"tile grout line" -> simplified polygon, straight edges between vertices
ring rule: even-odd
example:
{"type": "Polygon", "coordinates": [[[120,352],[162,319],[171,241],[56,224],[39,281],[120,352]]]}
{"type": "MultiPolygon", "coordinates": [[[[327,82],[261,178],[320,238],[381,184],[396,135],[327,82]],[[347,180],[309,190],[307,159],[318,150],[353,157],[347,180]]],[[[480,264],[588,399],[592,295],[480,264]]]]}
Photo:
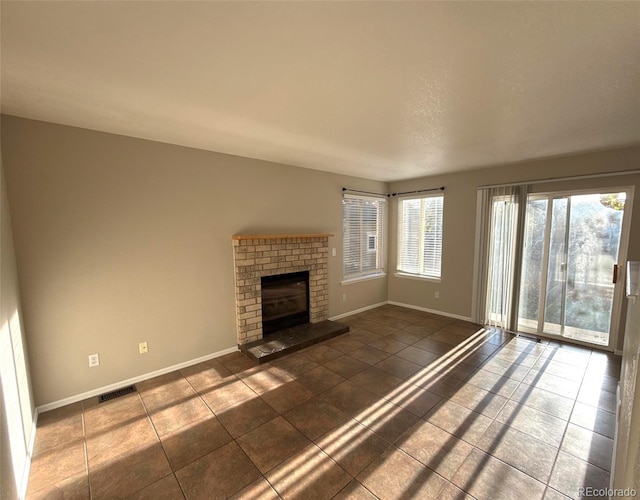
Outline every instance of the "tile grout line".
{"type": "MultiPolygon", "coordinates": [[[[252,431],[248,431],[238,437],[234,436],[224,424],[224,423],[220,421],[218,417],[211,407],[209,406],[200,393],[182,373],[181,374],[183,377],[198,396],[199,398],[217,421],[218,421],[223,428],[229,435],[231,439],[230,443],[233,442],[250,463],[255,467],[259,474],[258,478],[250,483],[241,487],[230,496],[236,495],[245,488],[249,486],[259,479],[262,478],[273,490],[277,494],[280,499],[281,497],[273,486],[267,479],[264,474],[254,462],[248,455],[244,449],[240,444],[237,439],[252,431]]],[[[220,364],[234,377],[246,387],[252,391],[256,396],[259,399],[272,408],[261,396],[260,394],[256,393],[254,389],[244,382],[241,378],[237,376],[237,373],[231,371],[224,363],[220,361],[220,364]]],[[[183,467],[185,467],[205,457],[199,457],[183,467]]],[[[211,451],[203,456],[206,456],[216,452],[219,448],[211,451]]],[[[187,497],[179,481],[178,482],[185,498],[187,497]]],[[[279,416],[283,416],[278,411],[274,409],[279,416]]],[[[277,467],[281,463],[277,463],[273,468],[277,467]]],[[[287,459],[290,457],[286,457],[283,461],[287,459]]],[[[287,422],[289,421],[285,419],[287,422]]]]}
{"type": "MultiPolygon", "coordinates": [[[[518,383],[515,388],[508,397],[503,396],[506,400],[501,409],[493,418],[469,408],[464,407],[474,413],[489,418],[491,422],[474,443],[467,441],[461,437],[458,438],[470,445],[473,449],[498,461],[508,467],[523,474],[544,486],[546,492],[547,484],[534,477],[528,473],[501,459],[493,454],[478,447],[477,444],[482,438],[490,427],[492,423],[497,423],[533,438],[538,439],[529,434],[497,420],[497,417],[504,407],[511,401],[518,405],[525,406],[512,399],[513,395],[521,385],[529,385],[522,382],[535,366],[535,362],[529,366],[523,379],[519,381],[497,373],[489,372],[501,378],[505,378],[508,380],[513,380],[518,383]]],[[[505,339],[491,355],[475,370],[463,380],[463,384],[469,384],[490,394],[501,395],[482,387],[476,386],[469,380],[486,365],[490,360],[495,358],[496,353],[502,348],[506,347],[509,342],[517,337],[515,335],[511,338],[505,339]]],[[[468,456],[460,463],[451,476],[452,479],[468,458],[468,456]]],[[[471,496],[471,493],[449,480],[457,488],[471,496]]],[[[510,368],[516,365],[525,366],[510,360],[510,368]]],[[[442,428],[435,423],[431,423],[449,434],[452,434],[447,430],[442,428]]],[[[538,361],[544,350],[534,358],[538,361]]],[[[521,351],[515,351],[525,355],[525,350],[521,351]]],[[[447,396],[447,401],[450,401],[451,396],[447,396]]]]}
{"type": "MultiPolygon", "coordinates": [[[[497,395],[503,397],[501,394],[493,392],[493,390],[488,390],[481,386],[477,386],[470,382],[470,379],[476,374],[482,370],[484,370],[496,377],[499,377],[498,384],[502,379],[507,380],[512,380],[516,382],[514,391],[509,392],[509,396],[505,398],[505,402],[497,412],[492,416],[488,417],[489,421],[489,425],[496,423],[498,423],[516,431],[517,432],[521,432],[534,440],[539,440],[535,436],[531,436],[528,432],[521,431],[521,430],[499,421],[498,416],[504,409],[505,405],[509,404],[510,402],[516,405],[536,410],[542,414],[552,417],[557,417],[553,413],[549,413],[554,407],[544,406],[542,407],[551,409],[548,411],[531,406],[528,406],[526,403],[531,396],[530,391],[534,389],[540,391],[543,395],[547,393],[554,396],[561,397],[569,399],[569,398],[561,394],[555,392],[556,388],[561,391],[565,389],[564,385],[560,384],[561,380],[573,381],[573,379],[551,373],[547,374],[554,376],[544,381],[550,383],[549,387],[554,390],[548,390],[544,388],[535,386],[535,381],[533,385],[525,382],[528,376],[533,372],[537,372],[536,380],[541,377],[548,373],[544,371],[545,370],[536,370],[536,366],[542,359],[550,363],[555,360],[554,355],[555,351],[559,349],[558,343],[548,343],[541,352],[536,355],[535,356],[533,365],[528,366],[522,379],[518,373],[516,378],[511,379],[509,376],[505,376],[504,373],[516,374],[512,371],[518,366],[524,366],[512,361],[505,361],[509,364],[508,371],[504,371],[501,373],[494,372],[486,368],[487,364],[493,359],[500,359],[495,356],[511,342],[512,338],[508,337],[506,338],[502,337],[501,340],[502,341],[490,355],[486,355],[486,359],[480,358],[481,362],[478,365],[470,364],[475,368],[463,378],[453,392],[449,390],[442,393],[447,395],[443,396],[439,394],[432,393],[439,398],[438,399],[437,403],[428,410],[421,416],[420,416],[413,412],[408,412],[417,418],[415,424],[421,421],[428,422],[425,418],[433,409],[447,401],[457,404],[461,404],[455,401],[451,401],[451,398],[463,387],[468,384],[468,386],[488,392],[485,396],[493,396],[497,395]],[[525,387],[530,388],[526,393],[525,398],[518,401],[514,398],[515,392],[525,387]],[[556,383],[556,380],[559,385],[552,385],[556,383]],[[547,352],[551,355],[546,356],[547,352]]],[[[479,438],[475,440],[475,444],[470,444],[472,450],[475,450],[488,456],[513,470],[526,475],[528,477],[544,485],[543,495],[549,492],[556,492],[560,493],[559,490],[554,489],[550,484],[550,482],[557,464],[561,451],[563,451],[570,456],[606,473],[610,474],[610,472],[597,465],[591,463],[588,459],[584,459],[569,452],[561,448],[564,441],[567,435],[573,414],[578,405],[578,399],[580,396],[580,392],[588,377],[589,362],[594,361],[599,361],[594,358],[594,349],[587,349],[583,347],[582,349],[589,352],[588,359],[589,359],[580,379],[576,385],[578,389],[577,394],[569,400],[571,401],[570,410],[566,418],[562,418],[563,422],[562,434],[558,445],[555,451],[555,454],[550,454],[553,458],[552,464],[550,469],[549,476],[545,482],[539,480],[529,473],[519,469],[519,468],[493,455],[491,451],[485,451],[477,446],[482,437],[486,435],[488,427],[480,434],[479,438]]],[[[349,479],[348,483],[339,490],[334,496],[339,495],[347,489],[351,484],[358,488],[362,488],[368,492],[375,496],[373,492],[374,490],[379,492],[375,486],[373,491],[371,490],[357,479],[356,476],[371,466],[381,455],[376,455],[378,458],[374,458],[367,463],[356,475],[353,475],[341,466],[333,456],[319,446],[318,441],[323,436],[332,432],[339,424],[335,427],[327,431],[319,437],[315,439],[310,439],[303,433],[290,421],[285,417],[285,413],[304,404],[307,400],[301,402],[297,402],[292,408],[289,408],[285,411],[281,412],[270,405],[267,401],[262,398],[261,394],[259,394],[241,378],[237,375],[248,369],[248,368],[241,369],[240,371],[232,371],[228,369],[224,363],[220,362],[220,366],[228,370],[235,379],[243,382],[243,386],[249,388],[250,390],[257,398],[275,411],[275,416],[272,418],[281,417],[305,437],[307,441],[317,448],[322,454],[323,458],[329,458],[332,464],[331,467],[336,466],[346,474],[345,479],[349,479]]],[[[461,491],[467,491],[460,487],[450,479],[447,479],[439,473],[416,458],[410,453],[400,448],[401,443],[400,439],[406,430],[413,428],[410,426],[391,441],[381,435],[374,429],[370,427],[371,421],[368,425],[357,420],[355,421],[364,426],[369,431],[385,442],[387,445],[384,454],[389,450],[397,451],[417,462],[426,470],[441,478],[443,482],[441,487],[436,494],[440,495],[447,488],[452,486],[461,491]]],[[[328,370],[332,373],[335,373],[344,379],[336,385],[348,381],[350,381],[358,386],[368,390],[370,390],[365,379],[360,380],[361,384],[356,383],[352,380],[356,375],[362,371],[366,371],[372,368],[376,368],[385,372],[386,376],[391,376],[396,377],[404,382],[411,379],[411,376],[406,378],[384,370],[378,366],[382,361],[380,360],[372,364],[367,362],[367,367],[360,371],[353,374],[349,377],[343,376],[327,367],[326,364],[329,360],[323,358],[321,362],[317,362],[317,367],[322,367],[328,370]]],[[[87,477],[87,481],[89,493],[89,498],[94,498],[94,493],[92,490],[92,485],[89,468],[88,448],[87,425],[85,411],[85,402],[82,402],[81,406],[82,410],[82,420],[81,420],[83,440],[83,447],[85,468],[87,477]]],[[[234,437],[220,421],[220,423],[225,432],[229,434],[233,443],[242,450],[242,455],[258,470],[258,476],[248,484],[244,485],[238,490],[233,493],[234,495],[245,488],[248,487],[262,479],[280,498],[281,496],[277,491],[274,484],[271,484],[260,470],[247,454],[239,443],[237,438],[247,433],[245,433],[240,436],[234,437]]],[[[182,484],[177,480],[176,471],[174,471],[169,460],[166,449],[165,450],[157,430],[153,422],[149,409],[145,403],[141,393],[139,391],[138,397],[143,407],[148,420],[152,427],[157,440],[160,442],[165,458],[169,464],[171,469],[171,473],[174,477],[174,479],[177,483],[183,496],[187,498],[182,484]]],[[[445,324],[443,324],[436,330],[426,335],[421,335],[412,340],[412,344],[405,344],[406,341],[401,341],[393,339],[401,344],[406,345],[403,349],[414,346],[416,344],[437,334],[446,328],[455,323],[455,321],[445,324]]],[[[182,379],[186,380],[189,387],[197,394],[198,398],[215,418],[219,417],[206,402],[200,392],[196,390],[192,384],[180,370],[177,370],[182,379]]],[[[358,330],[371,335],[371,338],[362,346],[368,346],[373,339],[384,339],[389,338],[389,335],[394,335],[394,333],[378,333],[370,332],[362,327],[362,329],[358,328],[358,330]]],[[[395,328],[388,323],[394,322],[393,321],[394,316],[383,315],[384,321],[378,321],[378,318],[372,318],[366,320],[389,328],[395,328]]],[[[418,320],[418,318],[412,318],[410,322],[408,319],[403,316],[399,315],[397,319],[403,323],[407,322],[410,324],[403,327],[407,328],[413,325],[421,324],[421,321],[425,321],[425,317],[418,320]]],[[[409,411],[399,404],[384,396],[380,396],[375,391],[376,397],[380,401],[384,400],[386,405],[388,404],[398,408],[403,411],[409,411]]],[[[281,466],[281,465],[302,450],[299,450],[282,459],[280,462],[269,469],[268,473],[281,466]]],[[[397,355],[399,351],[394,353],[390,353],[380,349],[379,350],[387,356],[383,359],[389,359],[393,357],[394,359],[404,360],[405,359],[397,355]]],[[[589,429],[578,424],[573,424],[576,426],[589,432],[594,435],[598,435],[610,439],[607,435],[599,433],[592,429],[589,429]]],[[[588,403],[583,403],[586,405],[593,408],[597,412],[603,411],[601,412],[612,413],[607,410],[609,401],[608,398],[605,402],[607,403],[607,408],[601,408],[598,406],[593,406],[588,403]]],[[[313,399],[331,390],[332,386],[317,393],[314,391],[310,391],[313,393],[311,399],[313,399]]],[[[452,478],[457,474],[460,468],[468,458],[468,455],[463,461],[459,463],[453,472],[450,476],[452,478]]],[[[292,380],[297,381],[300,376],[311,369],[306,369],[295,376],[292,375],[292,380]]],[[[234,361],[236,360],[230,358],[229,361],[233,366],[235,370],[242,367],[234,361]]],[[[473,414],[483,415],[485,417],[489,416],[476,410],[474,409],[466,408],[473,414]]],[[[350,351],[346,352],[336,349],[339,353],[339,357],[347,355],[350,355],[350,351]]],[[[452,434],[449,431],[437,424],[432,424],[441,429],[448,434],[452,434]]],[[[431,392],[428,388],[416,385],[416,388],[426,391],[431,392]]],[[[527,350],[519,351],[513,349],[509,349],[517,352],[518,356],[527,352],[527,350]]],[[[458,360],[454,367],[464,363],[464,360],[458,360]]],[[[307,359],[314,361],[314,359],[306,356],[304,352],[300,354],[307,359]]],[[[556,360],[560,363],[570,366],[573,363],[568,363],[558,360],[556,360]]],[[[190,464],[204,457],[200,457],[186,464],[185,467],[190,464]]],[[[567,405],[563,400],[559,400],[563,408],[567,405]]],[[[433,352],[421,347],[415,347],[418,349],[422,349],[427,352],[433,352]]],[[[461,336],[457,331],[450,332],[454,335],[461,336]]],[[[424,369],[429,363],[425,365],[421,363],[420,369],[424,369]]],[[[449,346],[450,350],[456,347],[459,343],[458,344],[449,346]]],[[[352,413],[349,413],[349,419],[353,419],[352,413]]],[[[381,332],[382,328],[375,327],[375,329],[381,332]]],[[[217,450],[214,450],[204,455],[205,456],[214,452],[217,450]]],[[[168,475],[154,482],[155,483],[160,480],[164,479],[168,475]]],[[[454,368],[450,368],[450,372],[454,372],[454,368]]],[[[325,345],[331,347],[325,340],[325,345]]],[[[465,439],[459,438],[463,441],[469,443],[465,439]]],[[[465,408],[470,405],[462,404],[465,408]]],[[[567,354],[571,354],[570,350],[567,350],[567,354]]],[[[442,354],[434,353],[438,356],[442,356],[442,354]]],[[[310,444],[305,444],[303,449],[309,445],[310,444]]],[[[400,329],[396,329],[401,332],[405,330],[400,329]]],[[[603,374],[610,372],[608,371],[603,371],[603,374]]],[[[501,368],[499,364],[495,368],[501,368]]],[[[442,373],[446,376],[446,370],[442,373]]],[[[473,486],[466,489],[470,489],[473,490],[473,486]]],[[[613,365],[609,368],[616,368],[613,365]]],[[[213,388],[215,389],[216,385],[214,383],[213,388]]],[[[372,405],[365,405],[366,408],[372,405]]],[[[371,379],[374,383],[376,379],[371,379]]],[[[145,488],[140,488],[138,492],[145,488]]],[[[359,359],[352,356],[355,360],[359,359]]],[[[287,371],[284,367],[281,369],[287,371]]],[[[406,360],[405,361],[411,362],[412,361],[406,360]]],[[[433,347],[437,349],[437,346],[433,347]]],[[[560,373],[564,373],[561,370],[560,373]]],[[[568,389],[570,385],[566,387],[568,389]]],[[[373,348],[378,349],[378,347],[373,348]]]]}
{"type": "Polygon", "coordinates": [[[171,471],[171,474],[168,474],[145,486],[133,492],[134,493],[139,492],[146,488],[170,475],[173,475],[179,487],[182,494],[185,499],[187,498],[182,486],[176,475],[165,449],[151,416],[140,391],[137,391],[139,399],[145,411],[146,416],[148,421],[151,426],[156,437],[171,471]]]}
{"type": "Polygon", "coordinates": [[[87,435],[86,431],[85,414],[84,401],[81,404],[81,415],[83,438],[83,445],[86,471],[89,494],[89,499],[92,500],[93,496],[91,484],[91,477],[89,467],[88,450],[87,435]]]}
{"type": "MultiPolygon", "coordinates": [[[[447,430],[434,423],[429,422],[423,418],[434,408],[443,402],[444,400],[449,401],[452,396],[457,393],[462,384],[466,384],[471,377],[480,370],[483,368],[481,367],[493,357],[489,355],[486,360],[485,360],[478,366],[468,375],[461,380],[458,386],[456,391],[446,396],[442,396],[435,394],[441,399],[436,404],[421,417],[418,417],[418,419],[426,422],[439,428],[444,432],[453,437],[469,444],[472,448],[484,453],[482,449],[481,451],[476,445],[469,442],[452,434],[447,430]]],[[[438,492],[438,495],[443,490],[447,483],[451,484],[458,489],[470,495],[471,494],[451,481],[451,479],[447,479],[435,470],[430,467],[414,457],[401,448],[396,445],[396,444],[400,438],[404,433],[397,438],[390,444],[390,448],[393,448],[397,451],[407,456],[421,464],[424,467],[429,470],[434,474],[441,478],[444,482],[442,486],[438,492]]],[[[445,328],[451,323],[444,325],[428,335],[423,338],[428,338],[436,334],[445,328]]],[[[451,474],[452,479],[458,470],[462,465],[466,459],[465,458],[451,474]]],[[[499,344],[494,353],[501,347],[505,345],[509,340],[505,340],[500,344],[499,344]]],[[[473,413],[479,415],[484,415],[480,413],[473,410],[469,409],[473,413]]],[[[417,387],[427,391],[430,389],[415,385],[417,387]]],[[[421,370],[427,367],[429,363],[426,365],[421,366],[421,370]]],[[[414,342],[411,346],[421,341],[421,339],[414,342]]],[[[463,360],[456,364],[456,366],[461,363],[464,363],[464,360],[463,360]]],[[[369,464],[362,469],[364,470],[371,464],[369,464]]],[[[508,464],[505,464],[511,467],[513,467],[508,464]]],[[[456,346],[453,344],[452,348],[456,346]]],[[[443,374],[446,375],[446,372],[443,374]]],[[[383,440],[382,436],[380,436],[383,440]]]]}
{"type": "MultiPolygon", "coordinates": [[[[347,487],[351,482],[355,480],[358,484],[362,484],[352,474],[344,469],[334,458],[321,448],[318,444],[318,439],[322,438],[340,426],[345,424],[338,424],[333,428],[329,430],[320,436],[312,440],[303,434],[305,438],[309,440],[311,445],[315,446],[324,455],[330,460],[351,479],[336,495],[337,495],[347,487]]],[[[353,418],[353,416],[349,416],[349,420],[353,420],[367,429],[388,444],[388,449],[392,447],[402,452],[403,451],[395,446],[393,442],[390,442],[386,439],[378,434],[378,432],[370,428],[361,422],[353,418]]],[[[279,463],[273,466],[270,471],[275,469],[295,454],[295,453],[290,456],[285,458],[279,463]]],[[[278,412],[280,416],[290,423],[293,427],[297,429],[294,424],[290,422],[283,413],[278,412]]],[[[325,392],[327,392],[332,388],[328,388],[318,393],[314,393],[314,397],[318,396],[325,392]]],[[[270,482],[268,480],[263,473],[263,477],[272,488],[277,492],[274,485],[270,482]]],[[[318,365],[323,367],[334,373],[333,371],[325,366],[326,361],[324,362],[318,363],[318,365]]],[[[365,465],[360,472],[366,469],[375,459],[365,465]]],[[[312,361],[316,361],[306,356],[303,350],[299,353],[312,361]]],[[[371,365],[372,364],[367,363],[368,367],[363,370],[363,371],[375,366],[375,364],[371,365]]],[[[352,378],[351,377],[347,378],[343,377],[345,379],[341,383],[348,381],[352,378]]],[[[288,411],[301,405],[305,403],[303,402],[286,411],[288,411]]],[[[340,356],[347,354],[340,351],[340,356]]],[[[341,374],[336,374],[342,376],[341,374]]]]}
{"type": "MultiPolygon", "coordinates": [[[[534,369],[536,362],[540,360],[545,350],[550,349],[550,345],[548,342],[544,349],[536,356],[535,361],[531,366],[527,367],[528,369],[525,375],[521,380],[513,379],[511,380],[516,380],[518,383],[515,389],[511,392],[510,397],[506,398],[508,403],[510,401],[523,406],[527,406],[513,399],[512,400],[513,395],[517,389],[523,385],[533,388],[532,389],[537,387],[531,385],[524,382],[528,374],[530,374],[534,369]]],[[[566,421],[564,423],[563,436],[559,445],[556,449],[556,455],[554,459],[553,465],[551,469],[550,474],[552,473],[554,468],[557,457],[561,448],[560,448],[569,424],[570,418],[574,408],[577,401],[577,394],[575,397],[571,398],[573,402],[571,411],[567,419],[561,419],[566,421]]],[[[500,347],[504,347],[510,340],[505,340],[499,347],[492,355],[488,356],[486,360],[475,370],[468,376],[464,380],[464,384],[468,383],[470,378],[476,373],[483,368],[484,365],[491,359],[495,357],[495,354],[500,347]]],[[[529,474],[523,471],[521,471],[517,468],[507,463],[492,455],[488,454],[506,465],[527,475],[527,476],[540,483],[545,486],[545,493],[549,489],[553,489],[549,485],[550,476],[545,483],[535,478],[529,474]]],[[[497,413],[496,416],[492,418],[492,422],[496,422],[503,424],[497,420],[497,413]]],[[[551,414],[542,410],[538,410],[542,413],[552,416],[555,416],[551,414]]],[[[484,451],[474,445],[471,446],[476,449],[482,452],[484,451]]],[[[586,374],[586,368],[583,374],[582,379],[583,381],[586,374]]],[[[511,362],[509,363],[513,365],[517,363],[511,362]]],[[[469,410],[475,413],[479,413],[473,410],[469,410]]],[[[522,432],[517,429],[513,428],[518,432],[522,432]]],[[[496,375],[503,377],[503,375],[497,374],[496,375]]],[[[450,399],[451,396],[449,396],[445,399],[450,399]]],[[[540,376],[544,375],[544,371],[540,376]]],[[[537,388],[539,389],[548,392],[543,389],[537,388]]],[[[448,432],[444,428],[443,431],[448,432]]],[[[560,376],[559,376],[559,378],[565,378],[560,376]]],[[[483,389],[482,386],[478,388],[483,389]]],[[[538,438],[533,437],[534,440],[538,438]]],[[[437,333],[437,331],[431,334],[437,333]]],[[[458,468],[462,465],[461,463],[458,468]]],[[[524,352],[523,350],[519,352],[524,352]]],[[[571,380],[570,378],[566,380],[571,380]]],[[[490,390],[486,392],[491,392],[490,390]]],[[[420,341],[416,341],[415,343],[420,341]]],[[[549,393],[552,394],[556,393],[549,393]]],[[[508,378],[510,377],[505,377],[508,378]]],[[[527,434],[529,433],[524,433],[527,434]]],[[[586,462],[589,463],[591,462],[586,462]]]]}
{"type": "MultiPolygon", "coordinates": [[[[496,416],[493,418],[492,423],[495,422],[508,427],[524,434],[530,437],[543,443],[548,444],[527,433],[509,425],[509,424],[498,421],[497,418],[499,414],[509,401],[524,407],[528,407],[523,403],[528,399],[528,395],[523,402],[512,400],[514,394],[521,386],[525,385],[533,390],[536,387],[533,385],[525,384],[524,380],[528,377],[534,369],[535,365],[541,358],[543,353],[549,348],[549,344],[546,344],[542,350],[535,358],[535,361],[531,365],[526,372],[524,377],[520,380],[518,384],[514,390],[507,399],[507,401],[503,407],[500,412],[496,413],[496,416]]],[[[543,482],[533,476],[529,473],[522,470],[510,464],[491,454],[490,455],[494,458],[500,461],[506,465],[513,468],[526,475],[532,479],[540,483],[544,486],[543,492],[541,498],[543,498],[548,488],[548,483],[552,472],[555,465],[555,457],[553,463],[550,470],[549,476],[545,482],[543,482]]],[[[506,341],[501,347],[504,347],[510,341],[506,341]]],[[[518,364],[512,362],[511,365],[518,364]]],[[[518,338],[517,335],[513,338],[518,338]]],[[[551,416],[551,414],[547,414],[551,416]]]]}
{"type": "MultiPolygon", "coordinates": [[[[350,416],[350,420],[354,420],[367,429],[383,441],[388,445],[383,454],[388,452],[391,449],[398,452],[403,454],[419,463],[424,467],[439,477],[441,477],[444,482],[442,486],[437,492],[438,496],[444,488],[448,480],[432,469],[418,460],[413,457],[397,446],[396,444],[404,432],[394,440],[390,441],[381,435],[374,429],[371,428],[364,423],[356,419],[352,416],[350,416]]],[[[355,477],[348,472],[344,471],[353,479],[338,492],[333,498],[337,497],[344,490],[354,481],[362,487],[368,492],[376,498],[379,498],[368,488],[357,479],[356,476],[364,471],[373,463],[375,462],[377,458],[373,458],[373,459],[363,466],[355,477]]],[[[373,364],[367,363],[368,367],[345,379],[346,380],[350,380],[357,374],[370,369],[377,366],[381,362],[393,356],[398,353],[386,353],[389,355],[387,357],[373,364]]],[[[382,399],[385,400],[387,404],[395,405],[403,411],[407,411],[406,410],[392,401],[388,399],[384,396],[378,396],[382,399]]],[[[340,424],[332,429],[331,429],[314,440],[314,444],[318,442],[316,441],[327,435],[337,428],[340,424]]],[[[408,345],[403,342],[398,341],[405,345],[405,349],[412,346],[417,342],[423,339],[419,339],[408,345]]],[[[403,381],[403,383],[408,380],[401,377],[396,377],[403,381]]],[[[387,335],[379,335],[381,338],[385,338],[387,335]]],[[[441,328],[432,333],[432,334],[443,329],[441,328]]],[[[419,420],[423,418],[416,415],[419,420]]],[[[426,368],[425,366],[421,366],[420,369],[426,368]]],[[[427,390],[418,386],[414,387],[427,390]]],[[[363,384],[362,386],[363,388],[368,389],[363,384]]],[[[332,458],[329,454],[328,456],[333,460],[333,456],[332,458]]],[[[384,323],[378,322],[386,326],[384,323]]],[[[348,353],[342,353],[344,355],[348,353]]],[[[369,344],[363,344],[366,345],[371,345],[369,344]]],[[[440,399],[443,400],[442,396],[440,399]]],[[[413,416],[414,414],[410,412],[413,416]]],[[[391,374],[389,375],[396,376],[391,374]]],[[[340,466],[339,464],[336,465],[340,466]]]]}
{"type": "MultiPolygon", "coordinates": [[[[577,424],[573,424],[570,419],[577,404],[579,395],[587,375],[588,367],[588,363],[581,379],[578,391],[568,420],[566,425],[561,444],[564,440],[570,424],[577,426],[588,431],[592,434],[596,434],[609,439],[612,439],[599,433],[594,430],[585,428],[577,424]]],[[[561,451],[590,465],[604,471],[610,475],[611,471],[603,468],[593,463],[566,450],[562,450],[559,446],[557,456],[559,456],[560,451],[561,451]]],[[[608,411],[595,406],[589,405],[588,403],[582,403],[596,409],[596,411],[608,411]]],[[[590,349],[589,359],[591,359],[594,351],[590,349]]]]}
{"type": "MultiPolygon", "coordinates": [[[[496,418],[499,413],[498,411],[495,416],[489,420],[492,420],[487,427],[474,443],[470,443],[461,437],[459,439],[470,445],[472,449],[465,459],[460,462],[451,475],[451,479],[448,481],[461,491],[470,496],[472,496],[471,492],[456,484],[452,480],[455,475],[466,461],[473,450],[477,450],[479,452],[487,455],[516,470],[518,469],[487,452],[478,447],[477,444],[484,435],[493,422],[496,422],[496,418]]],[[[496,353],[508,343],[510,339],[505,339],[494,351],[489,357],[485,360],[471,373],[464,379],[462,380],[462,384],[469,384],[473,386],[486,391],[487,393],[491,394],[500,395],[481,387],[476,386],[470,382],[470,379],[486,365],[490,360],[494,358],[496,353]]],[[[468,408],[467,409],[476,414],[486,416],[484,414],[468,408]]],[[[505,398],[507,402],[502,406],[501,410],[511,399],[512,394],[507,398],[505,398]]],[[[455,393],[444,398],[449,402],[455,393]]],[[[450,434],[448,430],[443,429],[433,422],[432,425],[436,425],[437,427],[450,434]]],[[[499,374],[495,374],[502,378],[510,379],[499,374]]],[[[516,388],[520,386],[521,381],[516,388]]],[[[511,362],[512,366],[515,363],[511,362]]]]}
{"type": "MultiPolygon", "coordinates": [[[[553,473],[556,468],[562,447],[569,425],[569,423],[576,405],[580,390],[584,381],[588,367],[588,363],[584,371],[579,384],[578,388],[578,392],[573,400],[573,403],[567,419],[561,440],[555,455],[552,468],[549,477],[547,481],[547,486],[545,490],[545,495],[548,490],[557,491],[561,494],[565,494],[553,488],[550,484],[553,476],[553,473]]],[[[593,351],[590,349],[589,359],[591,356],[593,351]]]]}

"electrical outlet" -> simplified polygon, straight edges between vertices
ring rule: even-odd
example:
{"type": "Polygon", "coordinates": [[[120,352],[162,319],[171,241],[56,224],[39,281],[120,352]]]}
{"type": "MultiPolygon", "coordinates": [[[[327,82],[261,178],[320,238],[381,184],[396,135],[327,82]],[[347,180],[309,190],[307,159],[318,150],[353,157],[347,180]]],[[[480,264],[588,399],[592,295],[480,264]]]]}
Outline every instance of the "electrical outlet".
{"type": "Polygon", "coordinates": [[[89,367],[94,367],[99,366],[100,363],[99,358],[99,354],[95,353],[97,354],[90,354],[88,357],[88,361],[89,367]]]}
{"type": "Polygon", "coordinates": [[[139,353],[142,354],[147,353],[148,351],[148,345],[147,341],[145,341],[139,343],[139,353]]]}
{"type": "Polygon", "coordinates": [[[346,301],[347,299],[347,295],[346,293],[342,295],[342,301],[346,301]]]}
{"type": "Polygon", "coordinates": [[[437,299],[441,298],[440,297],[439,291],[435,291],[434,293],[434,297],[437,299]]]}
{"type": "Polygon", "coordinates": [[[331,253],[332,257],[335,257],[337,255],[336,250],[336,248],[332,248],[331,253]]]}

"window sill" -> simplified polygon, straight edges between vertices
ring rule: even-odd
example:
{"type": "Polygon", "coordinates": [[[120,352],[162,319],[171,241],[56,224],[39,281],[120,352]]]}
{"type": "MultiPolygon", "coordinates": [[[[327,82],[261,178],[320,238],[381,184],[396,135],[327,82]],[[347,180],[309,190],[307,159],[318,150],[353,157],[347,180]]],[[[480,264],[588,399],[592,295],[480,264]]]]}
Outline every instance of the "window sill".
{"type": "Polygon", "coordinates": [[[387,274],[385,273],[380,273],[378,274],[370,275],[353,278],[347,279],[341,281],[341,285],[347,285],[355,283],[377,279],[382,278],[387,276],[387,274]]]}
{"type": "Polygon", "coordinates": [[[393,274],[395,277],[402,278],[410,279],[435,283],[439,283],[441,282],[441,278],[437,278],[418,275],[400,272],[397,272],[393,274]]]}

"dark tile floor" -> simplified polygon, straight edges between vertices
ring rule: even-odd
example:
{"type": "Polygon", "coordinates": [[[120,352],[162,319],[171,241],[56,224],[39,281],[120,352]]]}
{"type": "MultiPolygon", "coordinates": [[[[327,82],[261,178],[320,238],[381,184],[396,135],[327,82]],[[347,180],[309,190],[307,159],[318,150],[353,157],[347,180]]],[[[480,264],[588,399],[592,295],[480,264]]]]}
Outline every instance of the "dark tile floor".
{"type": "Polygon", "coordinates": [[[615,394],[620,359],[597,351],[547,342],[539,343],[436,315],[388,305],[341,321],[350,324],[351,332],[257,367],[238,352],[138,384],[138,392],[98,405],[96,398],[45,413],[39,418],[27,498],[157,499],[270,498],[409,498],[552,499],[579,496],[583,487],[608,488],[614,426],[615,394]]]}

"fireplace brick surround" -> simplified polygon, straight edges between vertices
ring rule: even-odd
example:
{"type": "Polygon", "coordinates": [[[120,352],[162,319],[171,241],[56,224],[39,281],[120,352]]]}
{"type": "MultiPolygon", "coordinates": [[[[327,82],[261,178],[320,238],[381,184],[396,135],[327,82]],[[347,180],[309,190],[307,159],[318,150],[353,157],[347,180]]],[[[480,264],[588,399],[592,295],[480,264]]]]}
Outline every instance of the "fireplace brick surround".
{"type": "Polygon", "coordinates": [[[309,308],[310,322],[315,323],[326,320],[328,316],[328,239],[332,234],[290,234],[286,235],[233,235],[237,328],[238,344],[243,345],[263,338],[262,325],[261,277],[309,270],[309,308]]]}

